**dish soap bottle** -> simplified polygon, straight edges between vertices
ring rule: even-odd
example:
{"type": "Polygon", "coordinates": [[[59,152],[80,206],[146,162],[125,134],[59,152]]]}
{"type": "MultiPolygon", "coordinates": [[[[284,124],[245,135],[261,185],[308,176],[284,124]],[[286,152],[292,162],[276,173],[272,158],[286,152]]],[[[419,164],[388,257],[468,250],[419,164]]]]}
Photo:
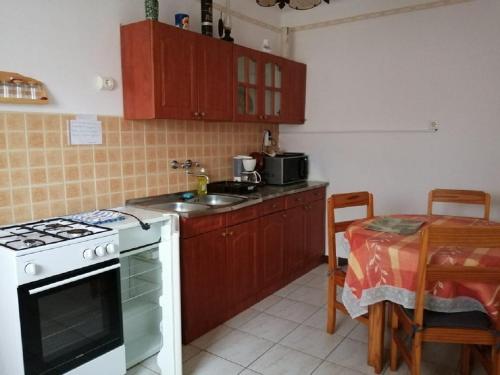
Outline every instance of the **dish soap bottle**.
{"type": "Polygon", "coordinates": [[[198,181],[197,188],[197,192],[198,196],[206,195],[207,193],[207,185],[209,182],[209,178],[206,172],[205,168],[200,168],[200,173],[196,175],[198,181]]]}

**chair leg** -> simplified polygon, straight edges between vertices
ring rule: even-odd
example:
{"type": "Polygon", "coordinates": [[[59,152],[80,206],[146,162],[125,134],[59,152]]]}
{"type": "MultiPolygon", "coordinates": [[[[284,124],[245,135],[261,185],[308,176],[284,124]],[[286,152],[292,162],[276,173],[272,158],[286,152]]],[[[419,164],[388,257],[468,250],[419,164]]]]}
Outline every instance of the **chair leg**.
{"type": "Polygon", "coordinates": [[[335,305],[337,296],[336,286],[333,272],[329,277],[328,286],[328,295],[327,318],[327,333],[332,334],[334,333],[336,325],[336,309],[335,305]]]}
{"type": "Polygon", "coordinates": [[[500,374],[500,350],[495,346],[497,345],[492,345],[491,360],[492,358],[491,369],[491,373],[492,375],[496,375],[500,374]]]}
{"type": "Polygon", "coordinates": [[[395,337],[398,332],[399,324],[398,317],[393,306],[389,302],[389,308],[391,313],[390,316],[392,318],[388,319],[391,325],[391,335],[390,358],[390,367],[391,371],[397,371],[398,367],[398,348],[395,337]]]}
{"type": "Polygon", "coordinates": [[[420,375],[421,360],[422,354],[422,344],[421,333],[416,332],[415,336],[412,343],[411,374],[412,375],[420,375]]]}
{"type": "Polygon", "coordinates": [[[470,374],[471,366],[471,346],[469,345],[463,344],[461,347],[461,355],[460,362],[461,366],[460,371],[461,369],[461,375],[468,375],[470,374]]]}

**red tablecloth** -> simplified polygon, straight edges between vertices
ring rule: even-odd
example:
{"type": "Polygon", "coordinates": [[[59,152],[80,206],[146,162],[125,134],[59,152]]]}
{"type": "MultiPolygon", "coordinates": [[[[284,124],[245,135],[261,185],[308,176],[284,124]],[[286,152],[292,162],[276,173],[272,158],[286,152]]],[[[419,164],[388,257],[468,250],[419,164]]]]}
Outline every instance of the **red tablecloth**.
{"type": "MultiPolygon", "coordinates": [[[[350,245],[349,266],[342,298],[351,316],[356,317],[365,313],[369,305],[385,300],[389,300],[409,308],[414,308],[417,266],[420,247],[420,232],[412,235],[401,235],[364,229],[374,218],[356,222],[347,228],[345,236],[350,245]]],[[[426,308],[436,311],[449,312],[480,310],[486,312],[496,320],[497,308],[494,304],[495,295],[500,292],[500,286],[491,284],[438,282],[429,287],[429,293],[426,298],[426,308]]],[[[500,267],[500,249],[449,247],[430,249],[430,264],[449,264],[471,266],[475,265],[500,267]]],[[[394,217],[423,220],[428,224],[459,225],[489,225],[500,226],[500,224],[479,219],[445,216],[409,215],[390,215],[394,217]]]]}

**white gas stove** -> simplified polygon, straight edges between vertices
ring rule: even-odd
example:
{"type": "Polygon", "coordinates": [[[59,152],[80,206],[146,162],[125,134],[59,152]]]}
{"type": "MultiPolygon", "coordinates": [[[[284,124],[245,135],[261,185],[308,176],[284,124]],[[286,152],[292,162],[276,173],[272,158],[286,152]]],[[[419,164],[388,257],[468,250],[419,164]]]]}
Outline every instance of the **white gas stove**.
{"type": "Polygon", "coordinates": [[[0,326],[5,335],[0,335],[0,374],[20,374],[33,375],[50,373],[91,374],[98,368],[108,374],[125,374],[125,367],[120,288],[120,269],[117,231],[101,226],[84,224],[65,218],[55,218],[0,228],[0,295],[4,306],[0,311],[0,326]]]}

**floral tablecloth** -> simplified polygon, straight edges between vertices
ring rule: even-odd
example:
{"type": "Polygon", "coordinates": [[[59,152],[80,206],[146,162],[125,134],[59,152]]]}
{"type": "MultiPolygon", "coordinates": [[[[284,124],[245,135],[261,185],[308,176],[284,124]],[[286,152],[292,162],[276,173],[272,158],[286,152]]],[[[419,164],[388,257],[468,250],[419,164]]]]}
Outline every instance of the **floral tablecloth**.
{"type": "MultiPolygon", "coordinates": [[[[367,219],[353,223],[344,234],[350,248],[346,280],[342,295],[342,300],[352,318],[365,314],[369,305],[388,300],[413,309],[415,304],[416,277],[420,243],[420,232],[410,235],[400,235],[392,233],[372,231],[364,228],[375,219],[367,219]]],[[[488,313],[496,320],[497,308],[494,304],[496,294],[500,292],[500,285],[469,282],[460,283],[438,282],[429,286],[425,307],[430,310],[442,312],[457,312],[478,310],[488,313]]],[[[500,267],[500,249],[449,247],[441,247],[430,250],[430,264],[476,266],[474,265],[500,267]]],[[[452,225],[489,225],[500,226],[500,224],[479,219],[448,216],[407,215],[390,215],[394,217],[422,220],[427,224],[452,225]]]]}

